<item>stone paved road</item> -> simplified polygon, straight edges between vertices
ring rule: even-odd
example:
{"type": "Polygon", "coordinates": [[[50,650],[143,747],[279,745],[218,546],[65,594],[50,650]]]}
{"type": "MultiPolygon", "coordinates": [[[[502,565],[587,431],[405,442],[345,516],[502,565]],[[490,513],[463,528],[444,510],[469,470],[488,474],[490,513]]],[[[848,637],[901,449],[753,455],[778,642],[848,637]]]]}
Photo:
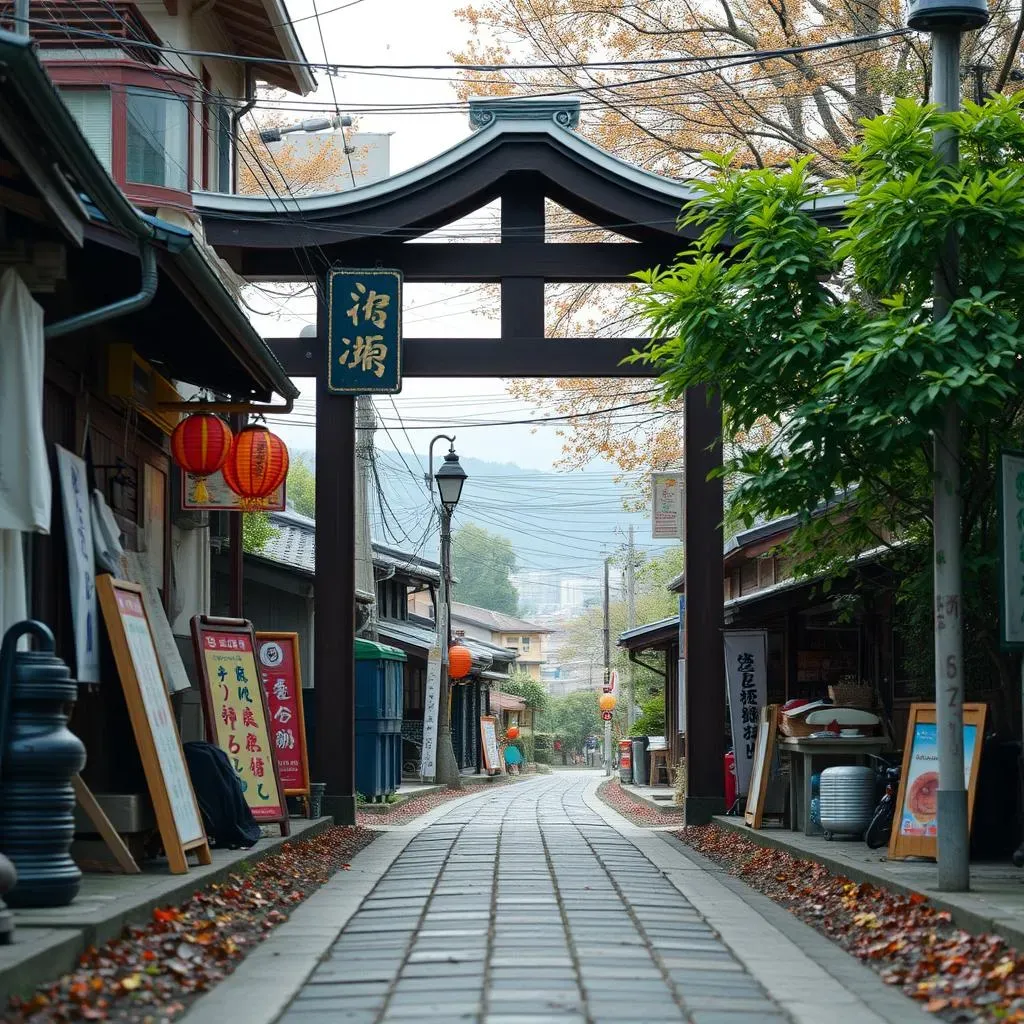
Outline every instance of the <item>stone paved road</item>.
{"type": "Polygon", "coordinates": [[[285,1024],[317,1024],[321,1022],[484,1021],[488,1024],[513,1024],[689,1021],[693,1024],[732,1024],[789,1020],[661,870],[583,799],[593,777],[574,772],[506,788],[458,806],[413,839],[356,912],[281,1020],[285,1024]]]}

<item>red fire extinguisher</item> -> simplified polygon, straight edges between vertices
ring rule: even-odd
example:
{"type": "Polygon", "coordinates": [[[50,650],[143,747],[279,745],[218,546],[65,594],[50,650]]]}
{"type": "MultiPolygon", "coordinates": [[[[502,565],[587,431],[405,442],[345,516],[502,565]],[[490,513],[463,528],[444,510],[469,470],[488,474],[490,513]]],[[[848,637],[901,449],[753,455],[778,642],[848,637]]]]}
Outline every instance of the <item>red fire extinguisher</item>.
{"type": "Polygon", "coordinates": [[[735,755],[733,751],[728,751],[724,757],[724,769],[725,799],[727,812],[731,811],[737,799],[737,781],[735,765],[735,755]]]}

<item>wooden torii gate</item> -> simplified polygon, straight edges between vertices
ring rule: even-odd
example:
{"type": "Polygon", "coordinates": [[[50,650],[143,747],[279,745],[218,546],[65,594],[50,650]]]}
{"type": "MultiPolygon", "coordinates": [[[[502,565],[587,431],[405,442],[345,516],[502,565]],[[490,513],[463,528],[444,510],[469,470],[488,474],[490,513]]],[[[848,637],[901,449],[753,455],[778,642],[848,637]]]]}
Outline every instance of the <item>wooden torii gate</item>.
{"type": "MultiPolygon", "coordinates": [[[[622,360],[646,339],[545,338],[544,287],[546,282],[628,282],[633,271],[669,263],[693,236],[677,230],[679,211],[698,194],[683,184],[636,168],[578,136],[578,100],[472,100],[469,117],[476,133],[433,160],[385,180],[345,192],[292,199],[200,194],[194,197],[208,240],[239,274],[250,281],[323,281],[330,266],[399,268],[408,282],[497,282],[501,290],[500,339],[405,339],[402,374],[407,377],[639,377],[653,374],[647,366],[622,367],[622,360]],[[501,201],[500,242],[417,242],[418,238],[471,213],[499,197],[501,201]],[[631,242],[545,242],[545,198],[631,242]]],[[[317,735],[312,754],[315,777],[327,784],[327,811],[340,823],[355,822],[354,715],[354,564],[355,398],[327,393],[326,310],[320,288],[316,338],[274,338],[269,343],[291,377],[316,377],[316,536],[314,694],[317,735]]],[[[686,701],[688,788],[684,812],[689,823],[701,823],[724,810],[723,764],[725,727],[722,540],[723,497],[721,480],[706,478],[721,462],[721,409],[698,388],[687,395],[684,412],[686,522],[685,537],[687,672],[686,701]]],[[[837,211],[825,206],[820,215],[830,219],[837,211]]]]}

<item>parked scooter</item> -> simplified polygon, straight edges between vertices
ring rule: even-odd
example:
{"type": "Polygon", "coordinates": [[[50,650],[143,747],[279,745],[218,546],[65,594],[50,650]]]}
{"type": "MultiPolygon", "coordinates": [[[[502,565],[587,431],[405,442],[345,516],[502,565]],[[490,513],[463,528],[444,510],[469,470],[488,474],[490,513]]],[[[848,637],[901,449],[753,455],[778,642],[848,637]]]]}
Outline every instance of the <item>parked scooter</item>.
{"type": "Polygon", "coordinates": [[[875,810],[870,823],[865,831],[864,838],[866,845],[871,849],[877,849],[887,846],[890,840],[901,773],[901,765],[892,765],[879,759],[879,764],[876,770],[880,787],[884,787],[883,795],[875,810]]]}

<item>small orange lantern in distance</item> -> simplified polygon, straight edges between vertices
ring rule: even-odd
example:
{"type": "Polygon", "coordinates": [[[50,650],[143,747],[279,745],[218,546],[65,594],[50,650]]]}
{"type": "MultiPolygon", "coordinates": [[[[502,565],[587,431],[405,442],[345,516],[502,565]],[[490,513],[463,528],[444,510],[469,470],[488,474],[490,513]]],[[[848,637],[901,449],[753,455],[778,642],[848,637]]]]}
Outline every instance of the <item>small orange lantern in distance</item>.
{"type": "Polygon", "coordinates": [[[601,711],[613,711],[618,701],[614,694],[602,693],[599,699],[599,706],[601,711]]]}
{"type": "Polygon", "coordinates": [[[508,727],[506,733],[509,740],[514,740],[518,738],[520,734],[520,730],[518,726],[513,725],[508,727]]]}
{"type": "Polygon", "coordinates": [[[270,496],[285,480],[289,464],[288,450],[283,441],[264,426],[253,424],[242,429],[235,438],[222,470],[226,485],[242,498],[242,507],[251,510],[258,509],[264,499],[270,496]]]}
{"type": "Polygon", "coordinates": [[[234,439],[233,433],[225,422],[217,416],[206,413],[195,413],[183,418],[173,430],[170,441],[172,455],[176,463],[197,479],[194,496],[196,503],[205,504],[211,500],[205,481],[207,477],[222,469],[228,459],[234,439]]]}
{"type": "Polygon", "coordinates": [[[448,655],[449,669],[449,679],[462,679],[469,675],[472,668],[472,655],[468,648],[461,644],[454,644],[449,649],[448,655]]]}

